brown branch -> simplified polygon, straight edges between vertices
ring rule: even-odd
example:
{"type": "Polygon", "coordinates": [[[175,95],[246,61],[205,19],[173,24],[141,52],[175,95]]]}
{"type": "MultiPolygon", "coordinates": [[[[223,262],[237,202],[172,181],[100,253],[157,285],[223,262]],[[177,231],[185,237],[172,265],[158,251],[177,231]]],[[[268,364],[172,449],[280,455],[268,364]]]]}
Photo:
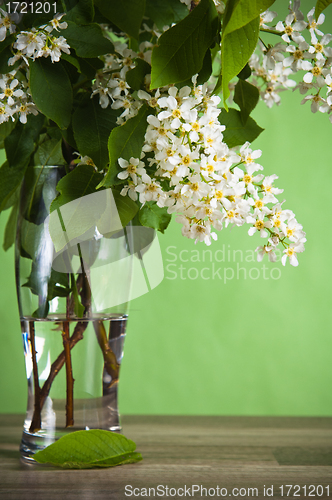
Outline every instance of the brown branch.
{"type": "Polygon", "coordinates": [[[33,368],[34,392],[34,415],[36,415],[36,419],[31,421],[30,432],[41,429],[41,409],[40,390],[39,381],[37,360],[36,356],[35,339],[35,330],[33,321],[29,321],[29,332],[31,347],[31,353],[33,368]]]}
{"type": "Polygon", "coordinates": [[[93,321],[93,324],[97,338],[99,344],[101,348],[104,360],[105,365],[105,369],[112,378],[112,385],[118,381],[120,365],[118,363],[115,355],[109,345],[107,336],[105,328],[102,321],[93,321]]]}
{"type": "Polygon", "coordinates": [[[65,356],[66,372],[66,427],[74,426],[73,410],[74,412],[73,401],[73,395],[74,381],[72,371],[72,366],[70,348],[70,340],[69,325],[69,321],[63,321],[63,329],[62,336],[65,356]]]}
{"type": "MultiPolygon", "coordinates": [[[[52,363],[49,375],[47,379],[44,383],[40,391],[40,408],[39,415],[51,388],[51,386],[55,377],[65,363],[65,353],[66,352],[62,351],[56,360],[52,363]]],[[[74,331],[70,339],[69,344],[69,348],[72,349],[79,341],[83,339],[83,334],[87,327],[87,322],[78,322],[75,327],[74,331]]],[[[38,414],[35,410],[32,420],[30,430],[32,432],[37,429],[36,424],[38,421],[38,414]]]]}

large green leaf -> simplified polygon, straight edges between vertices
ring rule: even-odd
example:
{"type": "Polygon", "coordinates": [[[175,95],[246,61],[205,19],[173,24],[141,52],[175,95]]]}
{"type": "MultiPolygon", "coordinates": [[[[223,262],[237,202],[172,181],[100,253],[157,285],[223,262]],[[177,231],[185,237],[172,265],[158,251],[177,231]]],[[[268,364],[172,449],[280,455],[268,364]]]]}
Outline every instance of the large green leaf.
{"type": "Polygon", "coordinates": [[[227,0],[226,7],[224,15],[223,30],[223,36],[244,26],[250,22],[270,7],[276,0],[227,0]]]}
{"type": "Polygon", "coordinates": [[[139,30],[145,10],[145,0],[103,0],[95,0],[95,3],[103,15],[109,20],[117,26],[124,32],[137,39],[139,30]]]}
{"type": "Polygon", "coordinates": [[[208,49],[212,43],[218,28],[218,17],[215,6],[212,0],[201,0],[198,6],[185,18],[177,24],[165,32],[158,40],[158,45],[153,49],[152,58],[151,89],[157,88],[170,84],[184,81],[200,71],[203,65],[203,61],[208,49]]]}
{"type": "Polygon", "coordinates": [[[77,167],[71,172],[63,177],[57,184],[57,190],[60,194],[52,203],[50,208],[51,214],[49,221],[49,230],[57,253],[65,247],[67,243],[79,237],[95,226],[105,210],[105,203],[97,203],[100,201],[87,196],[93,194],[97,195],[96,190],[97,184],[101,181],[102,175],[96,172],[92,166],[88,165],[83,165],[77,167]],[[60,207],[63,207],[60,212],[60,207]]]}
{"type": "Polygon", "coordinates": [[[62,152],[62,140],[51,139],[43,142],[39,147],[36,152],[34,156],[34,161],[35,165],[63,165],[66,163],[63,157],[62,152]]]}
{"type": "Polygon", "coordinates": [[[151,110],[144,104],[139,110],[137,115],[127,121],[122,125],[113,129],[109,137],[108,145],[110,165],[106,176],[100,184],[99,187],[103,186],[108,187],[113,186],[111,185],[122,183],[117,177],[117,175],[121,170],[118,164],[118,159],[121,158],[128,160],[132,157],[136,158],[140,158],[146,130],[147,126],[147,117],[151,110]]]}
{"type": "Polygon", "coordinates": [[[93,21],[94,15],[94,7],[93,0],[78,0],[77,4],[66,14],[66,21],[70,20],[76,23],[83,24],[87,24],[93,21]]]}
{"type": "Polygon", "coordinates": [[[4,140],[4,144],[7,158],[10,167],[17,169],[25,168],[29,162],[30,157],[35,147],[34,143],[37,139],[43,126],[45,118],[40,114],[36,116],[30,114],[27,119],[27,124],[17,123],[16,127],[10,132],[4,140]]]}
{"type": "Polygon", "coordinates": [[[16,123],[11,120],[8,120],[8,121],[1,124],[0,125],[0,149],[4,148],[4,140],[12,131],[15,127],[16,123]]]}
{"type": "Polygon", "coordinates": [[[185,4],[180,2],[179,0],[146,0],[146,7],[145,12],[146,16],[153,20],[160,30],[165,26],[169,26],[180,21],[185,18],[188,14],[188,10],[185,4]]]}
{"type": "Polygon", "coordinates": [[[82,58],[77,58],[77,59],[79,63],[81,72],[83,72],[88,78],[93,79],[94,79],[96,74],[99,69],[103,68],[104,64],[100,59],[96,58],[90,58],[86,59],[82,58]]]}
{"type": "Polygon", "coordinates": [[[0,168],[0,212],[8,208],[8,204],[21,183],[32,153],[33,153],[35,146],[34,142],[41,129],[44,119],[42,115],[35,116],[31,115],[28,118],[28,125],[18,124],[5,139],[4,142],[6,152],[7,160],[0,168]]]}
{"type": "Polygon", "coordinates": [[[222,46],[222,85],[224,104],[227,110],[226,101],[230,94],[228,85],[231,79],[239,73],[245,65],[256,47],[258,40],[259,32],[260,18],[258,17],[239,29],[226,34],[228,36],[223,37],[222,46]]]}
{"type": "Polygon", "coordinates": [[[4,143],[8,162],[11,168],[16,169],[20,169],[26,167],[29,161],[31,155],[35,148],[34,139],[28,126],[18,123],[16,127],[5,139],[4,143]]]}
{"type": "Polygon", "coordinates": [[[126,74],[126,80],[131,88],[135,90],[143,89],[145,76],[151,72],[151,66],[145,60],[138,58],[135,62],[135,68],[129,70],[126,74]]]}
{"type": "Polygon", "coordinates": [[[116,120],[120,112],[109,107],[105,109],[101,108],[98,97],[96,96],[75,110],[72,121],[74,137],[81,154],[91,157],[99,169],[104,169],[108,162],[108,139],[111,132],[116,126],[116,120]]]}
{"type": "Polygon", "coordinates": [[[25,219],[22,219],[20,231],[20,237],[21,249],[26,254],[32,259],[34,259],[40,247],[42,239],[45,237],[44,228],[44,224],[35,224],[25,219]]]}
{"type": "Polygon", "coordinates": [[[246,124],[244,126],[241,117],[241,112],[238,111],[232,108],[230,108],[228,112],[224,109],[222,109],[219,118],[220,123],[226,126],[224,133],[223,131],[224,140],[230,148],[243,144],[247,141],[251,142],[258,137],[258,136],[264,129],[258,126],[256,122],[250,117],[247,120],[246,124]]]}
{"type": "Polygon", "coordinates": [[[3,74],[9,73],[9,72],[13,70],[13,66],[9,66],[8,63],[8,59],[13,56],[9,47],[5,47],[0,53],[0,73],[3,74]]]}
{"type": "Polygon", "coordinates": [[[250,114],[256,106],[259,100],[259,92],[258,88],[252,85],[244,80],[239,79],[235,87],[234,101],[240,108],[241,112],[241,116],[243,124],[245,125],[250,114]]]}
{"type": "Polygon", "coordinates": [[[164,233],[164,232],[171,220],[171,215],[167,211],[167,207],[160,207],[154,202],[146,202],[139,212],[139,219],[140,223],[144,226],[149,227],[164,233]]]}
{"type": "Polygon", "coordinates": [[[71,116],[71,111],[73,99],[72,92],[72,87],[67,73],[60,62],[52,64],[49,59],[39,58],[34,61],[30,61],[30,88],[33,99],[40,111],[56,123],[61,128],[67,128],[70,122],[71,116]]]}
{"type": "Polygon", "coordinates": [[[316,21],[322,12],[324,10],[332,3],[332,0],[317,0],[315,10],[315,15],[316,21]]]}
{"type": "Polygon", "coordinates": [[[114,47],[111,41],[104,37],[102,30],[98,24],[94,23],[82,26],[68,20],[68,26],[65,30],[61,30],[61,35],[65,37],[70,46],[75,49],[77,56],[84,58],[94,58],[104,54],[113,53],[114,51],[114,47]]]}
{"type": "Polygon", "coordinates": [[[102,174],[96,172],[92,166],[88,165],[82,165],[77,167],[71,172],[64,176],[57,184],[57,191],[60,193],[56,199],[51,203],[51,212],[74,200],[96,192],[96,187],[102,179],[102,174]]]}
{"type": "Polygon", "coordinates": [[[259,33],[260,15],[263,12],[273,4],[275,0],[244,0],[229,0],[226,5],[223,28],[221,49],[222,63],[221,71],[222,75],[222,80],[223,98],[225,103],[230,94],[228,86],[231,79],[239,73],[243,69],[257,45],[259,33]]]}
{"type": "Polygon", "coordinates": [[[118,212],[121,222],[122,226],[125,227],[135,216],[138,212],[139,208],[137,204],[127,196],[122,196],[118,190],[112,189],[113,196],[115,201],[118,212]]]}
{"type": "Polygon", "coordinates": [[[59,178],[59,174],[64,175],[65,167],[57,168],[50,168],[43,165],[38,166],[30,165],[26,170],[24,178],[24,189],[21,196],[22,212],[25,214],[25,218],[36,225],[41,225],[48,215],[51,203],[53,201],[55,194],[55,187],[59,178]]]}
{"type": "Polygon", "coordinates": [[[129,463],[133,463],[142,460],[141,455],[135,451],[136,446],[134,442],[119,434],[109,431],[97,429],[91,430],[77,431],[64,436],[54,443],[42,450],[36,453],[33,457],[38,463],[48,463],[65,468],[74,468],[78,469],[98,467],[107,467],[129,463]]]}

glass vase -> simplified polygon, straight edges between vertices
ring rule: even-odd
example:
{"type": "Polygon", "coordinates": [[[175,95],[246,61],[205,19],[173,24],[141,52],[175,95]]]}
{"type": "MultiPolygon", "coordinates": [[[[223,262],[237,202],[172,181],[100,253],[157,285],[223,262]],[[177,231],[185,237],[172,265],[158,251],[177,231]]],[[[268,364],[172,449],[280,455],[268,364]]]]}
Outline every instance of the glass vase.
{"type": "Polygon", "coordinates": [[[111,189],[102,190],[65,202],[66,198],[56,190],[58,185],[68,171],[65,166],[37,166],[28,168],[22,187],[16,239],[15,264],[17,291],[23,341],[28,387],[28,403],[20,450],[24,461],[33,461],[33,454],[67,433],[77,430],[96,428],[117,431],[121,430],[118,406],[118,384],[127,320],[127,308],[131,286],[133,249],[132,244],[133,234],[127,227],[123,229],[111,189]]]}

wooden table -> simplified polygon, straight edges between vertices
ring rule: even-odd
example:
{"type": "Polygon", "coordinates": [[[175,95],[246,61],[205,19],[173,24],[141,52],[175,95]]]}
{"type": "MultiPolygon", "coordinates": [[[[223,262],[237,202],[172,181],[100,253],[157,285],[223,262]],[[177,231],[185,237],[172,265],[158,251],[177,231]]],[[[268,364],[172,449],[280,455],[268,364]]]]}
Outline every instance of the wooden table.
{"type": "Polygon", "coordinates": [[[131,416],[123,417],[124,434],[135,441],[144,458],[140,463],[106,469],[75,470],[71,471],[37,466],[21,465],[18,451],[23,419],[22,415],[0,415],[0,498],[6,500],[105,500],[135,498],[221,498],[228,496],[234,498],[278,498],[287,496],[288,488],[284,485],[300,485],[290,491],[290,497],[299,490],[300,498],[304,498],[305,485],[307,496],[312,492],[311,498],[332,498],[332,418],[241,417],[197,417],[131,416]],[[204,488],[192,495],[191,485],[204,488]],[[154,488],[156,496],[151,489],[149,497],[142,488],[154,488]],[[159,497],[156,489],[159,484],[159,497]],[[273,497],[270,489],[273,485],[273,497]]]}

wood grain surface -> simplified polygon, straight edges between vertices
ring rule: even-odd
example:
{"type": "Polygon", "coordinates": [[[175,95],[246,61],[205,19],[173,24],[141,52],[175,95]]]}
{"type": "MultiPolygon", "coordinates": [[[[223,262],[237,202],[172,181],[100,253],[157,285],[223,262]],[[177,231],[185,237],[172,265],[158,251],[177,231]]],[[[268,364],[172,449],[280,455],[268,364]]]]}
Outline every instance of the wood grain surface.
{"type": "Polygon", "coordinates": [[[140,463],[106,469],[64,470],[38,465],[29,466],[21,463],[18,449],[22,431],[23,415],[4,415],[0,416],[0,499],[7,500],[106,500],[133,498],[252,498],[266,499],[286,497],[288,489],[285,485],[293,485],[288,497],[301,498],[332,498],[332,418],[255,417],[151,416],[125,416],[122,420],[124,434],[135,441],[144,458],[140,463]],[[203,488],[193,494],[192,485],[203,488]]]}

